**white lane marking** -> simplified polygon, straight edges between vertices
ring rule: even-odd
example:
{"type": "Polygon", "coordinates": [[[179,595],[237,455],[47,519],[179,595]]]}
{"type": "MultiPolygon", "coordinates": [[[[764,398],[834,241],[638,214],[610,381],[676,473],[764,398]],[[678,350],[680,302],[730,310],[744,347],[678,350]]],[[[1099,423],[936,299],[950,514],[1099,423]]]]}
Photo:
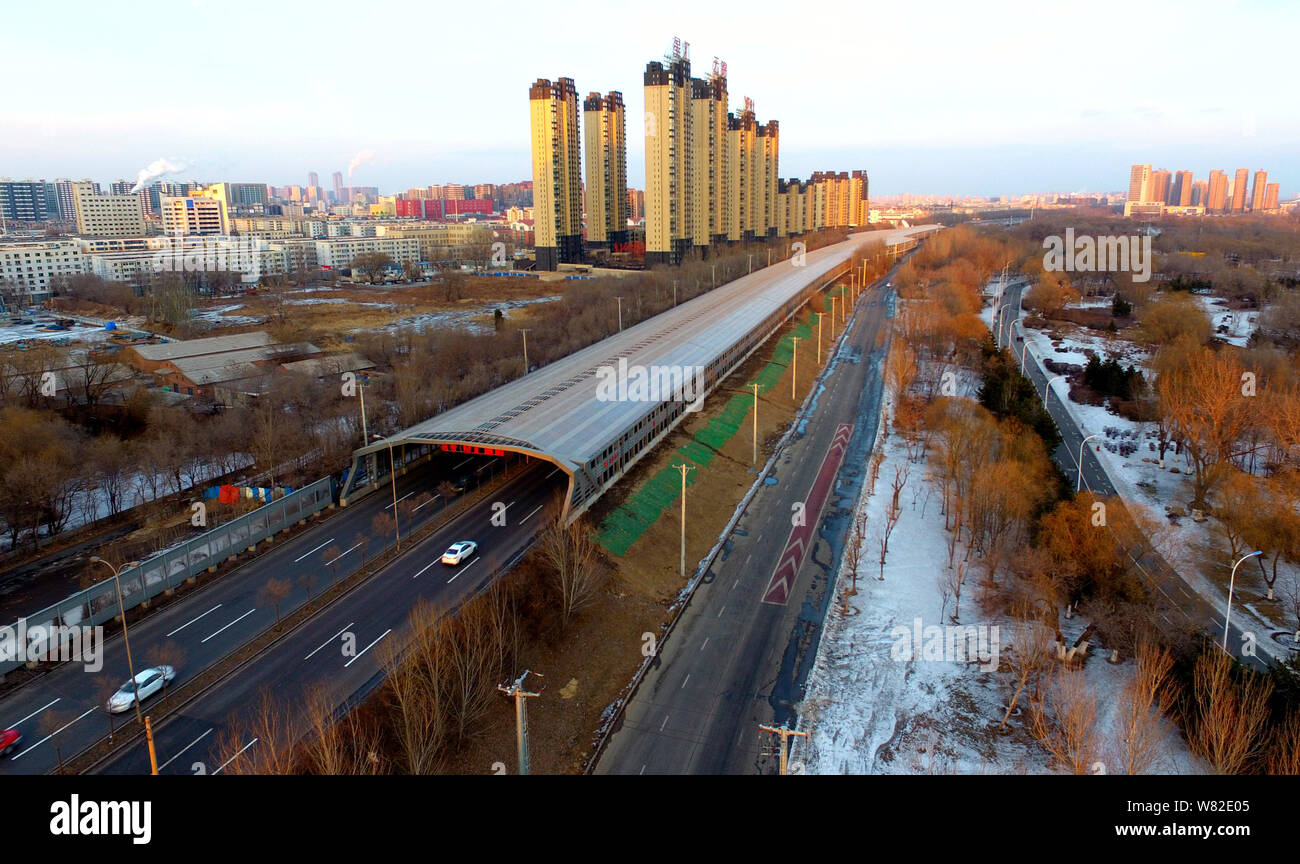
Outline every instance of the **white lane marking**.
{"type": "Polygon", "coordinates": [[[294,563],[299,563],[308,557],[326,546],[334,540],[334,538],[330,538],[300,557],[295,559],[294,563]]]}
{"type": "Polygon", "coordinates": [[[738,585],[739,579],[737,578],[733,584],[732,589],[730,590],[734,590],[738,585]]]}
{"type": "Polygon", "coordinates": [[[201,644],[206,642],[218,635],[225,630],[252,614],[255,610],[255,607],[221,628],[202,640],[201,639],[201,644]]]}
{"type": "MultiPolygon", "coordinates": [[[[413,491],[405,495],[398,499],[397,503],[399,504],[403,501],[410,497],[414,494],[414,489],[413,491]]],[[[384,509],[392,509],[393,505],[391,504],[387,504],[384,509]]]]}
{"type": "Polygon", "coordinates": [[[88,710],[49,735],[12,757],[12,760],[16,760],[44,742],[49,740],[86,716],[99,709],[96,706],[88,710]]]}
{"type": "Polygon", "coordinates": [[[213,772],[214,776],[220,772],[254,744],[258,742],[259,739],[255,737],[246,745],[213,772]]]}
{"type": "Polygon", "coordinates": [[[719,611],[717,617],[720,618],[725,610],[725,604],[719,611]]]}
{"type": "Polygon", "coordinates": [[[453,466],[453,470],[455,470],[466,464],[470,461],[472,461],[474,457],[472,456],[453,466]]]}
{"type": "Polygon", "coordinates": [[[413,579],[417,578],[437,563],[441,562],[441,558],[435,559],[415,573],[411,578],[413,579]]]}
{"type": "Polygon", "coordinates": [[[433,496],[422,503],[416,506],[412,512],[417,512],[425,506],[441,496],[436,492],[433,496]]]}
{"type": "Polygon", "coordinates": [[[495,457],[477,469],[476,469],[475,473],[482,473],[482,471],[486,469],[493,463],[498,460],[495,457]]]}
{"type": "Polygon", "coordinates": [[[325,562],[325,566],[331,566],[343,557],[363,544],[359,542],[330,561],[325,562]]]}
{"type": "Polygon", "coordinates": [[[45,710],[56,703],[61,700],[61,697],[56,697],[55,699],[23,718],[5,727],[7,729],[12,729],[39,713],[45,710]]]}
{"type": "Polygon", "coordinates": [[[536,508],[520,521],[520,525],[525,523],[534,515],[541,510],[544,505],[540,505],[536,508]]]}
{"type": "Polygon", "coordinates": [[[707,645],[710,637],[706,637],[704,641],[701,645],[699,650],[702,652],[707,645]]]}
{"type": "Polygon", "coordinates": [[[480,560],[481,556],[476,558],[461,569],[446,582],[450,584],[471,567],[480,560]]]}
{"type": "Polygon", "coordinates": [[[214,731],[214,728],[211,728],[205,732],[165,762],[159,768],[160,773],[163,770],[176,759],[180,757],[185,752],[214,731]]]}
{"type": "Polygon", "coordinates": [[[351,665],[351,663],[362,656],[372,647],[385,637],[391,632],[391,627],[373,641],[354,657],[344,664],[345,668],[351,665]]]}
{"type": "Polygon", "coordinates": [[[352,627],[355,622],[350,622],[337,633],[332,636],[305,657],[304,661],[309,659],[316,653],[325,647],[345,632],[346,632],[349,627],[352,627]]]}
{"type": "Polygon", "coordinates": [[[679,689],[684,689],[684,688],[689,681],[691,675],[688,673],[681,686],[679,689]]]}
{"type": "Polygon", "coordinates": [[[662,732],[666,725],[667,721],[671,715],[666,715],[660,727],[659,731],[662,732]]]}
{"type": "Polygon", "coordinates": [[[199,620],[224,605],[220,603],[205,612],[186,622],[167,634],[166,637],[170,637],[191,624],[199,620]]]}

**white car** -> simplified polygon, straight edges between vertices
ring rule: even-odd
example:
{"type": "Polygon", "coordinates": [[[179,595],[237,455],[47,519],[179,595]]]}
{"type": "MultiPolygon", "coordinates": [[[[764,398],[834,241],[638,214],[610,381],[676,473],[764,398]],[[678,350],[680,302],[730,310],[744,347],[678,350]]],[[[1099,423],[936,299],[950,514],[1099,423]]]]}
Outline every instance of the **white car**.
{"type": "Polygon", "coordinates": [[[451,546],[443,555],[441,559],[442,563],[452,565],[458,565],[477,551],[477,544],[473,541],[459,541],[451,546]]]}
{"type": "Polygon", "coordinates": [[[108,699],[107,708],[110,713],[122,713],[133,707],[137,692],[141,702],[162,689],[164,685],[175,678],[175,672],[172,666],[163,665],[149,668],[137,673],[133,681],[129,679],[108,699]]]}

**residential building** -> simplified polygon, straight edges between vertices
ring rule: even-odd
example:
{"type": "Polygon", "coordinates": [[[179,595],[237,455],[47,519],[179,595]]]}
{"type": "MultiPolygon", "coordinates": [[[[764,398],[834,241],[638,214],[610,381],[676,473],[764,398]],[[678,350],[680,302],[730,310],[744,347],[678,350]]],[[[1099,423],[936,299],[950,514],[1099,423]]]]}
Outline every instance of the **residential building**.
{"type": "Polygon", "coordinates": [[[1249,177],[1249,170],[1244,168],[1236,169],[1231,196],[1231,212],[1236,213],[1244,213],[1247,205],[1247,193],[1249,177]]]}
{"type": "Polygon", "coordinates": [[[142,203],[139,195],[101,195],[97,193],[97,185],[86,181],[73,184],[77,232],[82,235],[120,237],[140,236],[146,233],[142,203]]]}
{"type": "Polygon", "coordinates": [[[538,79],[530,88],[530,119],[534,201],[536,265],[538,270],[557,270],[560,263],[579,263],[582,259],[582,228],[581,179],[577,95],[574,83],[570,78],[559,78],[553,83],[547,79],[538,79]]]}
{"type": "Polygon", "coordinates": [[[627,194],[626,135],[623,98],[620,92],[613,91],[603,97],[598,93],[590,93],[584,103],[585,150],[586,164],[586,238],[588,243],[603,246],[625,243],[627,239],[627,194]]]}
{"type": "Polygon", "coordinates": [[[15,303],[26,305],[43,302],[51,297],[58,280],[85,272],[86,261],[76,241],[60,240],[36,242],[0,243],[0,297],[7,307],[15,303]]]}
{"type": "Polygon", "coordinates": [[[1250,209],[1253,211],[1262,211],[1266,208],[1267,170],[1257,170],[1254,175],[1251,193],[1251,200],[1250,209]]]}
{"type": "Polygon", "coordinates": [[[225,201],[216,197],[194,196],[178,197],[160,196],[160,213],[163,232],[171,236],[198,235],[225,235],[231,233],[225,201]]]}

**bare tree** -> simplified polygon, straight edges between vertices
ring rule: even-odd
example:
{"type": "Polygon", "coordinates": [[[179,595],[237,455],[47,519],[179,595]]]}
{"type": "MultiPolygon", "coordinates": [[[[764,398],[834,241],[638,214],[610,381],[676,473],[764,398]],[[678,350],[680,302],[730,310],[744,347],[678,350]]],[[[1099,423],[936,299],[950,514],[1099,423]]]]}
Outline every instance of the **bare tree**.
{"type": "Polygon", "coordinates": [[[1169,652],[1154,642],[1143,640],[1138,646],[1136,656],[1136,668],[1133,675],[1123,686],[1119,701],[1117,737],[1118,762],[1127,774],[1144,774],[1151,768],[1157,755],[1164,719],[1162,711],[1173,701],[1170,689],[1173,685],[1171,674],[1174,661],[1169,652]]]}
{"type": "Polygon", "coordinates": [[[1231,656],[1210,648],[1197,657],[1193,675],[1193,692],[1188,712],[1188,739],[1193,751],[1204,758],[1216,774],[1238,774],[1248,771],[1266,743],[1265,732],[1269,717],[1268,701],[1273,689],[1271,681],[1242,669],[1239,681],[1236,661],[1231,656]]]}
{"type": "Polygon", "coordinates": [[[1096,728],[1096,695],[1088,686],[1081,670],[1060,665],[1041,698],[1031,703],[1030,714],[1030,728],[1033,735],[1060,764],[1072,773],[1078,775],[1089,773],[1098,756],[1098,744],[1096,728]]]}
{"type": "Polygon", "coordinates": [[[593,601],[604,575],[597,563],[595,543],[588,536],[585,526],[579,521],[565,527],[558,517],[552,520],[540,538],[540,548],[543,558],[548,564],[560,594],[562,627],[567,627],[573,615],[593,601]]]}
{"type": "Polygon", "coordinates": [[[259,602],[271,604],[274,608],[276,623],[280,621],[280,605],[291,593],[292,587],[289,581],[285,579],[272,578],[265,583],[259,593],[259,602]]]}
{"type": "MultiPolygon", "coordinates": [[[[174,641],[167,641],[150,647],[147,652],[147,657],[150,664],[154,666],[170,666],[175,670],[185,663],[186,653],[183,647],[174,641]]],[[[162,694],[165,698],[169,681],[164,677],[162,694]]]]}

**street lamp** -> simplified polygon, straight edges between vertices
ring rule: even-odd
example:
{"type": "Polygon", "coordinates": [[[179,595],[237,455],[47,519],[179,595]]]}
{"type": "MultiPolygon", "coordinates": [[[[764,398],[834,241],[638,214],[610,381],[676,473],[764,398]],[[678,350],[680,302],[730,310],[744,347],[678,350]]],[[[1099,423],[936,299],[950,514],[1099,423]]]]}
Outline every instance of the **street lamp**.
{"type": "Polygon", "coordinates": [[[136,712],[138,721],[143,725],[138,688],[129,643],[122,591],[120,581],[120,571],[126,569],[138,566],[142,562],[136,561],[124,563],[120,568],[97,556],[91,556],[90,562],[104,564],[112,571],[119,605],[119,610],[122,620],[124,643],[132,685],[136,712]]]}
{"type": "Polygon", "coordinates": [[[1230,585],[1225,613],[1225,620],[1222,644],[1222,650],[1227,654],[1227,642],[1229,627],[1229,621],[1233,592],[1235,584],[1235,574],[1239,565],[1250,558],[1262,555],[1262,551],[1255,551],[1243,557],[1234,564],[1230,580],[1230,585]]]}
{"type": "Polygon", "coordinates": [[[400,553],[400,518],[397,506],[398,502],[396,492],[396,469],[394,453],[391,439],[373,433],[372,438],[380,440],[387,443],[390,459],[390,475],[392,486],[396,549],[400,553]]]}
{"type": "Polygon", "coordinates": [[[1080,491],[1083,472],[1083,452],[1087,441],[1102,436],[1099,434],[1093,434],[1084,438],[1080,445],[1078,467],[1078,478],[1076,484],[1076,494],[1080,491]]]}
{"type": "Polygon", "coordinates": [[[797,345],[800,337],[792,336],[793,343],[792,354],[792,400],[797,399],[797,345]]]}
{"type": "Polygon", "coordinates": [[[1066,375],[1058,375],[1048,381],[1045,390],[1043,406],[1046,411],[1047,408],[1049,395],[1051,390],[1051,386],[1056,380],[1060,380],[1067,377],[1066,375]]]}
{"type": "MultiPolygon", "coordinates": [[[[1025,353],[1028,346],[1028,340],[1024,339],[1022,346],[1021,357],[1021,370],[1023,375],[1027,372],[1027,368],[1025,364],[1025,353]]],[[[1023,325],[1022,327],[1022,338],[1023,336],[1023,325]]]]}
{"type": "Polygon", "coordinates": [[[1005,310],[1012,304],[1006,303],[999,308],[996,318],[995,341],[995,346],[1001,347],[1001,337],[1002,327],[1005,316],[1005,310]]]}
{"type": "Polygon", "coordinates": [[[527,375],[529,371],[529,367],[527,351],[527,340],[526,335],[528,331],[528,328],[521,328],[520,330],[523,340],[524,375],[527,375]]]}
{"type": "Polygon", "coordinates": [[[753,442],[752,461],[756,466],[757,446],[758,403],[758,392],[759,386],[756,382],[747,386],[753,391],[754,397],[754,405],[753,442]]]}

